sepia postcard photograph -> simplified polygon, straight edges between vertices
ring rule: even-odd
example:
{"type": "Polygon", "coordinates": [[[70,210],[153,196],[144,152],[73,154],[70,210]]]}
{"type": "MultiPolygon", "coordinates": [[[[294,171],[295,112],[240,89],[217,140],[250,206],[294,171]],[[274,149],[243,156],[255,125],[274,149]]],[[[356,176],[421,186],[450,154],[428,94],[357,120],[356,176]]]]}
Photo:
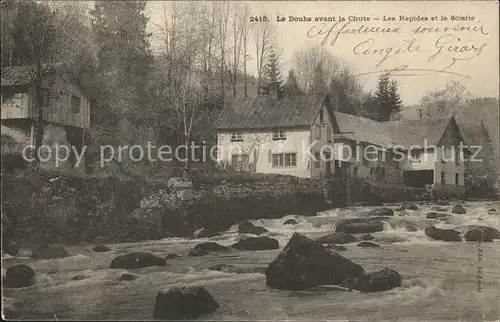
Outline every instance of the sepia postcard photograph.
{"type": "Polygon", "coordinates": [[[499,2],[491,1],[144,1],[1,0],[1,224],[2,320],[217,321],[500,321],[500,211],[499,2]]]}

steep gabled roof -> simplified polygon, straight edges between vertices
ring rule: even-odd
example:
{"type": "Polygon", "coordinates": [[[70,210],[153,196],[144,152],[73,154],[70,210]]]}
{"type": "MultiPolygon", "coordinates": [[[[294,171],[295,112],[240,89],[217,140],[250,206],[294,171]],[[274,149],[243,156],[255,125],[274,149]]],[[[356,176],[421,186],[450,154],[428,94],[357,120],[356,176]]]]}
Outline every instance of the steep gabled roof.
{"type": "Polygon", "coordinates": [[[383,123],[369,119],[335,111],[334,114],[338,128],[342,137],[346,139],[362,142],[366,142],[381,146],[390,146],[394,144],[393,139],[387,130],[385,123],[383,123]]]}
{"type": "Polygon", "coordinates": [[[383,123],[393,138],[396,145],[401,145],[408,148],[414,145],[423,146],[426,139],[427,141],[427,145],[438,145],[448,125],[451,121],[453,117],[446,117],[448,118],[425,119],[393,121],[383,123]]]}
{"type": "Polygon", "coordinates": [[[216,122],[216,128],[220,130],[239,129],[255,129],[296,127],[309,126],[313,124],[325,100],[326,95],[310,95],[308,96],[301,96],[287,97],[277,100],[270,97],[246,98],[235,99],[223,109],[216,122]]]}

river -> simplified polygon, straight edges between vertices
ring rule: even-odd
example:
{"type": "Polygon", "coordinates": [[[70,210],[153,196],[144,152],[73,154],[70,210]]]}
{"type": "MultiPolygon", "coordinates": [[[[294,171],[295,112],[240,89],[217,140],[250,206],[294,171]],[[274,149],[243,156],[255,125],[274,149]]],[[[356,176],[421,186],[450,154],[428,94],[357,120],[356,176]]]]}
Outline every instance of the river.
{"type": "MultiPolygon", "coordinates": [[[[473,224],[487,225],[500,229],[500,202],[467,202],[465,215],[454,214],[446,221],[425,219],[425,214],[432,210],[430,205],[421,204],[417,211],[407,210],[403,217],[397,210],[394,217],[384,223],[384,231],[372,234],[382,247],[374,249],[357,247],[355,242],[345,245],[348,249],[340,254],[363,266],[367,272],[388,267],[396,270],[403,276],[403,286],[386,292],[368,293],[333,291],[320,288],[306,291],[285,291],[273,289],[265,285],[265,276],[260,273],[239,274],[207,270],[211,265],[222,263],[233,264],[239,267],[259,267],[263,269],[276,257],[280,250],[266,251],[232,251],[228,253],[214,253],[201,257],[181,257],[167,260],[167,267],[152,267],[130,270],[141,277],[133,281],[116,281],[125,270],[109,268],[111,260],[118,255],[133,251],[148,251],[160,257],[172,252],[183,255],[196,244],[208,240],[171,238],[155,241],[107,245],[113,250],[105,253],[93,253],[91,249],[94,245],[67,247],[72,256],[60,259],[36,260],[29,258],[29,251],[23,249],[17,257],[3,256],[3,268],[20,263],[29,264],[36,272],[36,285],[17,289],[3,289],[3,304],[18,311],[21,318],[40,319],[110,319],[127,320],[134,319],[151,320],[156,293],[173,285],[204,285],[221,306],[216,312],[203,318],[214,320],[384,320],[443,320],[492,321],[500,318],[500,240],[488,243],[434,241],[425,235],[423,229],[411,232],[406,231],[401,219],[410,219],[422,224],[433,223],[438,227],[457,228],[473,224]],[[71,280],[75,275],[83,275],[87,279],[71,280]],[[482,258],[478,260],[478,247],[482,248],[482,258]],[[496,213],[488,212],[489,208],[496,208],[496,213]],[[478,283],[478,273],[482,279],[478,283]]],[[[284,247],[295,230],[311,237],[318,237],[332,231],[336,222],[342,218],[350,218],[371,207],[352,207],[325,211],[314,217],[287,216],[279,219],[253,221],[269,230],[268,235],[279,240],[280,248],[284,247]],[[299,223],[293,226],[281,224],[288,218],[295,218],[299,223]]],[[[209,239],[224,245],[231,245],[237,238],[236,228],[232,227],[221,235],[209,239]]]]}

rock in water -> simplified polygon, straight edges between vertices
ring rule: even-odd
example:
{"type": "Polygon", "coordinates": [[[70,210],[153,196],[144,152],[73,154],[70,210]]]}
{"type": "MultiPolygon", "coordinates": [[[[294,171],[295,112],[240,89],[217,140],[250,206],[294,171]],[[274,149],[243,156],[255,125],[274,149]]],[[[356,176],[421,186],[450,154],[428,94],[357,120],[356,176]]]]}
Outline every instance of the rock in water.
{"type": "Polygon", "coordinates": [[[19,252],[20,250],[20,246],[16,243],[12,241],[8,240],[7,240],[2,243],[2,248],[3,252],[12,256],[16,256],[19,252]]]}
{"type": "Polygon", "coordinates": [[[157,294],[154,308],[153,317],[168,320],[179,320],[186,319],[191,320],[201,316],[213,313],[220,306],[205,288],[197,286],[191,286],[187,287],[175,287],[157,294]]]}
{"type": "Polygon", "coordinates": [[[431,213],[427,213],[426,218],[429,219],[433,219],[444,218],[449,216],[449,214],[445,213],[429,212],[431,213]]]}
{"type": "Polygon", "coordinates": [[[145,267],[156,266],[166,266],[166,259],[155,256],[148,252],[135,252],[119,256],[113,259],[110,266],[111,269],[132,269],[145,267]]]}
{"type": "Polygon", "coordinates": [[[457,214],[466,214],[466,211],[461,204],[458,204],[453,207],[451,212],[457,214]]]}
{"type": "Polygon", "coordinates": [[[495,239],[500,239],[500,232],[496,229],[492,227],[486,226],[473,225],[468,227],[469,230],[465,233],[464,238],[467,241],[475,241],[492,242],[494,238],[495,239]]]}
{"type": "Polygon", "coordinates": [[[340,221],[336,226],[336,232],[352,233],[356,234],[357,233],[371,233],[378,232],[383,230],[383,223],[378,220],[373,220],[361,218],[355,218],[353,219],[345,219],[340,221]]]}
{"type": "Polygon", "coordinates": [[[206,251],[226,251],[230,249],[217,243],[213,242],[206,242],[204,243],[198,244],[193,248],[198,248],[203,250],[206,251]]]}
{"type": "Polygon", "coordinates": [[[106,246],[104,245],[99,245],[94,247],[93,247],[92,251],[95,252],[107,252],[111,250],[106,246]]]}
{"type": "Polygon", "coordinates": [[[193,233],[193,238],[208,238],[213,237],[216,235],[214,231],[213,230],[209,230],[205,228],[200,228],[193,233]]]}
{"type": "Polygon", "coordinates": [[[370,234],[366,234],[362,236],[361,235],[361,240],[365,241],[369,241],[374,239],[374,237],[370,234]]]}
{"type": "Polygon", "coordinates": [[[357,239],[352,235],[347,233],[340,232],[337,232],[321,237],[315,240],[319,243],[324,244],[344,244],[352,242],[353,242],[357,239]]]}
{"type": "Polygon", "coordinates": [[[5,273],[5,277],[3,280],[4,286],[12,288],[17,288],[29,286],[34,284],[35,273],[33,269],[27,265],[23,264],[12,266],[7,269],[5,273]]]}
{"type": "Polygon", "coordinates": [[[343,282],[340,286],[346,287],[350,289],[357,290],[363,292],[371,292],[384,291],[389,290],[402,285],[402,278],[399,273],[391,269],[386,268],[379,271],[366,274],[356,278],[352,278],[343,282]]]}
{"type": "Polygon", "coordinates": [[[167,253],[166,259],[171,259],[179,257],[181,257],[180,255],[173,253],[169,253],[168,255],[167,253]]]}
{"type": "Polygon", "coordinates": [[[434,202],[436,205],[447,206],[451,204],[447,201],[435,201],[437,202],[434,202]]]}
{"type": "Polygon", "coordinates": [[[374,209],[363,214],[363,216],[394,216],[394,211],[392,208],[388,208],[384,207],[385,208],[380,208],[374,209]]]}
{"type": "Polygon", "coordinates": [[[78,281],[88,279],[89,277],[82,275],[78,275],[74,276],[71,280],[78,281]]]}
{"type": "Polygon", "coordinates": [[[494,208],[492,208],[487,211],[489,212],[493,212],[491,213],[496,212],[496,209],[494,208]]]}
{"type": "Polygon", "coordinates": [[[233,248],[241,250],[268,250],[279,249],[279,242],[275,239],[265,236],[261,236],[259,237],[249,237],[241,240],[231,246],[233,248]]]}
{"type": "Polygon", "coordinates": [[[136,275],[125,273],[119,276],[118,281],[132,281],[138,279],[138,276],[136,275]]]}
{"type": "Polygon", "coordinates": [[[344,246],[332,244],[328,244],[325,248],[331,251],[345,251],[348,249],[344,246]]]}
{"type": "Polygon", "coordinates": [[[295,225],[299,223],[294,219],[290,219],[286,220],[283,224],[284,225],[295,225]]]}
{"type": "Polygon", "coordinates": [[[306,289],[319,285],[336,285],[347,279],[360,276],[364,273],[364,269],[360,266],[338,254],[329,251],[320,244],[298,233],[294,233],[289,242],[273,262],[271,262],[266,270],[266,284],[271,287],[279,289],[297,290],[306,289]]]}
{"type": "Polygon", "coordinates": [[[358,243],[357,246],[367,248],[373,248],[380,247],[380,245],[367,241],[365,241],[358,243]]]}
{"type": "Polygon", "coordinates": [[[435,240],[448,241],[462,241],[462,239],[460,235],[460,232],[450,229],[440,229],[433,226],[432,226],[425,229],[425,234],[431,238],[435,240]]]}
{"type": "Polygon", "coordinates": [[[262,227],[258,226],[256,226],[252,223],[248,221],[244,221],[238,225],[238,232],[244,234],[249,234],[260,235],[264,233],[268,232],[268,230],[262,227]]]}
{"type": "Polygon", "coordinates": [[[200,248],[194,248],[189,251],[187,255],[189,257],[198,257],[203,256],[208,254],[210,253],[200,248]]]}
{"type": "Polygon", "coordinates": [[[32,256],[30,257],[37,259],[47,259],[62,258],[70,256],[70,255],[64,247],[60,245],[42,245],[35,247],[32,251],[32,256]]]}

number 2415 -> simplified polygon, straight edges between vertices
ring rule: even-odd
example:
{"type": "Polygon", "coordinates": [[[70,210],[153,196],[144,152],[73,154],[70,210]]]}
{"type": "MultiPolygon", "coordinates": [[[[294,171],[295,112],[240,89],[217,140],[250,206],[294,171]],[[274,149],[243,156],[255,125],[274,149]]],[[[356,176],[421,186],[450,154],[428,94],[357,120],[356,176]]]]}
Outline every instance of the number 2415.
{"type": "Polygon", "coordinates": [[[267,17],[268,16],[253,16],[251,17],[250,18],[250,22],[267,22],[269,21],[267,17]]]}

